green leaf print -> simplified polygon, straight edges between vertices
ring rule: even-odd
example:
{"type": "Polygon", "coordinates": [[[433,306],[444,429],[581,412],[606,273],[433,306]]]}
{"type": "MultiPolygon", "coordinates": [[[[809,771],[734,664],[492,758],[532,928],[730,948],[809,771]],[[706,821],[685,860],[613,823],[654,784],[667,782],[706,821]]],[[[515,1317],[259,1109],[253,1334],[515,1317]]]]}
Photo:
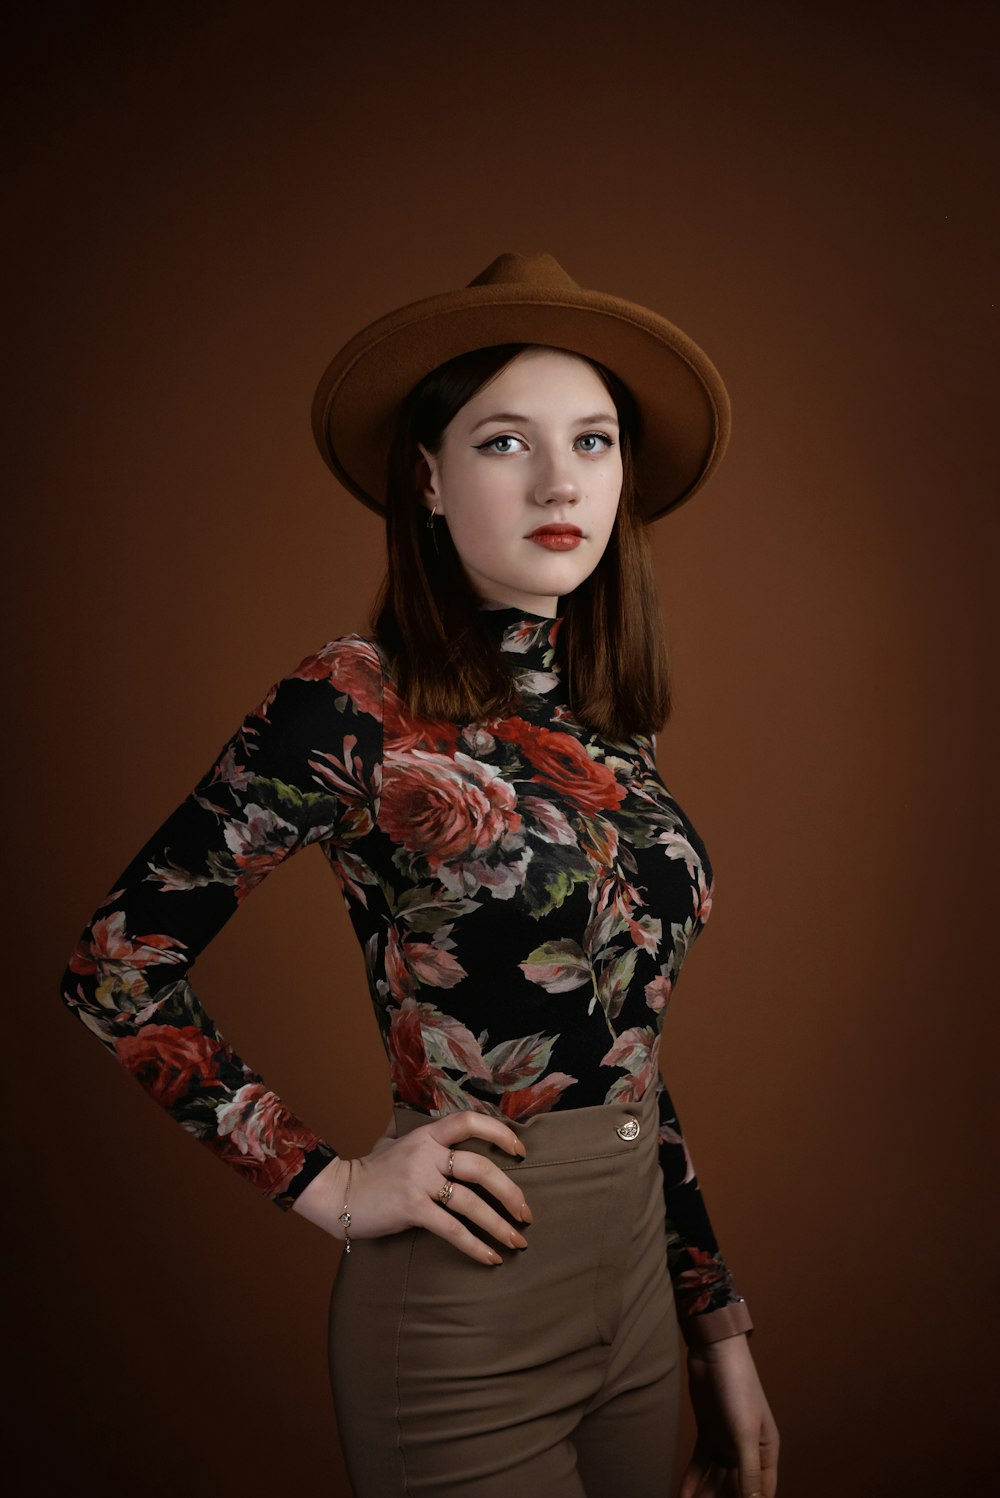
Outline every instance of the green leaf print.
{"type": "Polygon", "coordinates": [[[688,949],[696,935],[694,917],[688,917],[683,924],[671,923],[672,950],[669,964],[672,969],[670,976],[677,975],[683,963],[688,949]]]}
{"type": "Polygon", "coordinates": [[[587,881],[590,870],[585,858],[575,865],[571,859],[547,857],[544,850],[536,848],[534,856],[528,865],[522,888],[522,896],[532,916],[537,920],[561,906],[572,893],[576,885],[587,881]]]}
{"type": "Polygon", "coordinates": [[[515,1091],[531,1085],[542,1075],[549,1064],[551,1053],[557,1037],[538,1033],[500,1043],[486,1054],[484,1059],[492,1074],[492,1084],[498,1091],[515,1091]]]}
{"type": "Polygon", "coordinates": [[[630,946],[623,954],[615,956],[602,967],[598,981],[598,996],[609,1020],[617,1018],[620,1013],[633,977],[638,953],[636,947],[630,946]]]}
{"type": "Polygon", "coordinates": [[[444,925],[477,908],[477,901],[449,894],[444,888],[432,886],[422,886],[404,890],[395,904],[395,914],[412,932],[433,933],[444,925]]]}
{"type": "Polygon", "coordinates": [[[544,943],[533,950],[525,960],[518,964],[527,979],[538,984],[549,993],[567,992],[589,982],[594,983],[594,975],[589,959],[577,942],[567,939],[558,939],[544,943]]]}
{"type": "Polygon", "coordinates": [[[297,787],[277,779],[254,777],[253,786],[254,799],[264,808],[272,811],[292,821],[298,829],[334,826],[340,809],[340,801],[332,793],[321,791],[302,791],[297,787]]]}

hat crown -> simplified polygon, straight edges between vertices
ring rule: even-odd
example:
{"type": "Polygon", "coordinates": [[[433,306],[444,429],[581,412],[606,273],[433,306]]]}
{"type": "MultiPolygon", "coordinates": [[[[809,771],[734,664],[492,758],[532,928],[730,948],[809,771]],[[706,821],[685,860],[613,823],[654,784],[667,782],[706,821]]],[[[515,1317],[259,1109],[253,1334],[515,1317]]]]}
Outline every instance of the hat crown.
{"type": "Polygon", "coordinates": [[[483,285],[527,285],[539,289],[556,289],[579,290],[579,284],[570,277],[551,254],[544,252],[523,255],[512,252],[505,252],[498,256],[482,271],[468,283],[468,287],[483,285]]]}

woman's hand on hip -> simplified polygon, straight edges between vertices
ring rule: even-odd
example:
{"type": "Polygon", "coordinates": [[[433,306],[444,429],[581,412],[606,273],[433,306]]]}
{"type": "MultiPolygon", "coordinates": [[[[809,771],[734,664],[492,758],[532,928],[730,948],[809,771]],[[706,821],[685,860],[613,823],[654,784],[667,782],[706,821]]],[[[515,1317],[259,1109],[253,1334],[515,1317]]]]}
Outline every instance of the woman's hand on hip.
{"type": "MultiPolygon", "coordinates": [[[[518,1159],[527,1153],[514,1131],[500,1120],[469,1110],[461,1110],[434,1120],[397,1139],[394,1117],[367,1156],[354,1160],[350,1183],[350,1240],[379,1237],[419,1226],[437,1234],[468,1256],[484,1264],[502,1263],[501,1254],[470,1231],[468,1223],[476,1225],[503,1247],[523,1249],[528,1242],[474,1187],[480,1187],[504,1207],[516,1221],[531,1222],[531,1215],[518,1182],[482,1154],[460,1148],[463,1140],[473,1137],[485,1139],[518,1159]]],[[[323,1169],[298,1196],[292,1208],[338,1238],[345,1237],[339,1218],[344,1206],[349,1162],[339,1157],[323,1169]]]]}
{"type": "Polygon", "coordinates": [[[689,1392],[697,1424],[696,1448],[683,1476],[679,1498],[772,1498],[776,1491],[779,1442],[778,1431],[763,1391],[745,1333],[688,1349],[689,1392]]]}

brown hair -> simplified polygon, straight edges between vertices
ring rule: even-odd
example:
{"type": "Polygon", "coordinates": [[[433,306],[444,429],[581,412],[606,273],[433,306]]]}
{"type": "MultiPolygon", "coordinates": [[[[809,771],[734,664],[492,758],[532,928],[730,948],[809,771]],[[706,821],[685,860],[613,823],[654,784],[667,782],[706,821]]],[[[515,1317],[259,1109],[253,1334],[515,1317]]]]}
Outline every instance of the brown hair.
{"type": "MultiPolygon", "coordinates": [[[[390,657],[399,688],[415,715],[469,721],[516,710],[519,700],[513,676],[482,616],[481,600],[468,579],[445,523],[429,530],[418,477],[421,460],[417,442],[436,454],[446,426],[469,399],[530,345],[511,343],[478,349],[449,360],[419,381],[401,405],[388,457],[387,514],[387,571],[371,613],[371,626],[390,657]]],[[[615,522],[604,554],[592,573],[559,603],[563,621],[555,645],[575,717],[586,727],[616,741],[661,728],[670,715],[671,700],[666,648],[647,532],[637,494],[632,453],[642,435],[639,411],[628,387],[605,366],[587,359],[613,398],[619,418],[624,481],[615,522]]]]}

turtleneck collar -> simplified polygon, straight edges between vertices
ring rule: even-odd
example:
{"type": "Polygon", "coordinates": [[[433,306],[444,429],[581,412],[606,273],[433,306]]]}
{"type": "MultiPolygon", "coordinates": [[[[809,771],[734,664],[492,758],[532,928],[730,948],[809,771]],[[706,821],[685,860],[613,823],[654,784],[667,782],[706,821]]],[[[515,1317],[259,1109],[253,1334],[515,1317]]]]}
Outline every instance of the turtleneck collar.
{"type": "Polygon", "coordinates": [[[558,675],[559,668],[555,660],[554,646],[563,621],[561,616],[549,617],[487,599],[480,606],[484,622],[504,653],[510,657],[510,664],[513,670],[558,675]]]}

